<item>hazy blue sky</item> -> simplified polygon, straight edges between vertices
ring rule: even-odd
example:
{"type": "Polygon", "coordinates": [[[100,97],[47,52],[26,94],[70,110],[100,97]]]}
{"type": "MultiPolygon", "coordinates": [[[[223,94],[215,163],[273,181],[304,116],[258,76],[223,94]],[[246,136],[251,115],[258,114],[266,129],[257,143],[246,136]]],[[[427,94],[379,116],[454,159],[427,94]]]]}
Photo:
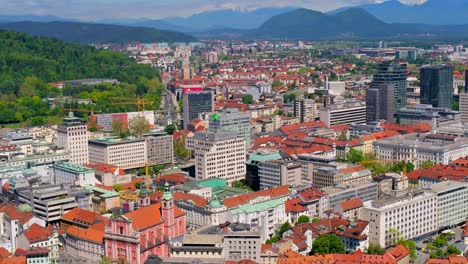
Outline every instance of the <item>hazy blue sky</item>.
{"type": "MultiPolygon", "coordinates": [[[[162,18],[170,16],[186,16],[203,11],[229,8],[242,9],[254,9],[260,7],[285,6],[299,6],[321,11],[329,11],[340,7],[368,3],[382,2],[384,0],[0,0],[0,14],[22,14],[53,15],[61,17],[85,19],[110,18],[162,18]]],[[[426,0],[400,0],[412,3],[423,2],[426,0]]]]}

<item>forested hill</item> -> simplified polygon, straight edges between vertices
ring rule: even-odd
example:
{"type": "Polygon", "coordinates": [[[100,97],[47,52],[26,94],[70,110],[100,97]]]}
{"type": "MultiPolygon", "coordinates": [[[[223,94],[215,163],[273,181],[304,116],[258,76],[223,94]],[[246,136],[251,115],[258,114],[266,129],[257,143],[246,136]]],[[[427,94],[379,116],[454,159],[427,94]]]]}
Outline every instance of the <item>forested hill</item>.
{"type": "Polygon", "coordinates": [[[116,25],[101,24],[59,21],[51,22],[38,22],[24,21],[22,22],[0,23],[0,29],[6,29],[38,36],[50,37],[69,42],[85,44],[94,43],[117,43],[140,42],[187,42],[196,41],[195,37],[177,32],[157,29],[146,27],[136,27],[116,25]]]}
{"type": "Polygon", "coordinates": [[[26,34],[0,30],[0,84],[7,80],[22,79],[27,76],[35,76],[46,82],[53,82],[61,80],[65,80],[85,78],[115,78],[121,81],[135,82],[139,75],[149,78],[158,77],[158,72],[147,65],[140,65],[136,63],[129,57],[121,53],[103,50],[98,50],[92,47],[88,46],[67,43],[57,40],[47,38],[31,36],[26,34]]]}
{"type": "Polygon", "coordinates": [[[92,47],[68,43],[53,39],[31,36],[21,33],[0,30],[0,124],[13,123],[20,123],[24,125],[33,124],[38,125],[46,122],[53,123],[60,122],[63,113],[60,105],[53,109],[45,102],[44,98],[62,98],[68,96],[92,100],[96,110],[109,111],[127,111],[136,110],[135,106],[114,106],[109,98],[113,96],[128,98],[135,98],[139,95],[152,102],[155,108],[159,107],[164,86],[160,83],[158,71],[147,65],[138,64],[130,58],[121,53],[96,49],[92,47]],[[74,88],[66,87],[62,90],[53,87],[47,83],[80,78],[115,78],[123,83],[119,85],[105,85],[80,87],[74,88]]]}

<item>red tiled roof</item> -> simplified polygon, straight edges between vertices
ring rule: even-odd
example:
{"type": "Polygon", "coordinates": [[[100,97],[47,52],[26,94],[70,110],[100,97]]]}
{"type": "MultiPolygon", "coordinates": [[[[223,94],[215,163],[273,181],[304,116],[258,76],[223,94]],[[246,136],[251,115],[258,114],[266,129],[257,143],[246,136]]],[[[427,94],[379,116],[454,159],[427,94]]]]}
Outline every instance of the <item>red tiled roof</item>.
{"type": "Polygon", "coordinates": [[[136,179],[131,179],[133,180],[129,183],[127,183],[122,185],[123,189],[121,190],[128,191],[126,190],[135,191],[136,189],[135,184],[137,183],[141,183],[143,180],[143,178],[134,178],[136,179]]]}
{"type": "Polygon", "coordinates": [[[0,258],[8,257],[10,254],[8,250],[2,247],[0,249],[0,258]]]}
{"type": "Polygon", "coordinates": [[[10,186],[9,187],[9,183],[7,181],[3,186],[2,188],[6,191],[8,191],[10,186]]]}
{"type": "Polygon", "coordinates": [[[363,166],[353,166],[355,167],[346,168],[341,170],[340,172],[343,174],[347,174],[361,171],[366,170],[367,170],[367,168],[363,166]]]}
{"type": "Polygon", "coordinates": [[[42,247],[32,247],[28,249],[27,250],[19,248],[17,249],[16,250],[14,254],[16,256],[24,256],[37,255],[39,254],[44,255],[48,255],[48,254],[50,250],[46,248],[42,247]]]}
{"type": "Polygon", "coordinates": [[[394,248],[391,249],[387,252],[390,254],[394,257],[396,261],[399,261],[404,258],[410,254],[410,251],[403,245],[399,245],[394,248]]]}
{"type": "Polygon", "coordinates": [[[103,242],[105,224],[104,222],[100,222],[96,224],[95,224],[84,230],[76,227],[74,226],[69,227],[66,232],[67,235],[70,235],[83,240],[86,240],[102,244],[103,242]]]}
{"type": "Polygon", "coordinates": [[[180,173],[175,173],[177,174],[171,174],[159,176],[156,180],[155,178],[155,182],[169,182],[174,183],[170,185],[177,185],[182,184],[188,181],[184,174],[180,173]]]}
{"type": "Polygon", "coordinates": [[[315,128],[326,128],[326,124],[321,121],[313,121],[311,122],[307,122],[298,124],[294,124],[280,127],[279,129],[283,134],[288,135],[293,132],[298,132],[296,131],[315,128]]]}
{"type": "Polygon", "coordinates": [[[23,233],[27,240],[31,243],[35,243],[48,240],[51,235],[52,237],[52,230],[41,226],[35,223],[32,225],[26,230],[23,233]]]}
{"type": "Polygon", "coordinates": [[[360,198],[352,198],[354,199],[347,200],[340,203],[340,207],[341,207],[343,211],[346,211],[363,207],[363,204],[360,198]]]}
{"type": "Polygon", "coordinates": [[[90,226],[96,223],[104,221],[108,221],[108,219],[94,212],[86,210],[79,208],[75,208],[70,211],[62,216],[62,219],[71,222],[78,222],[85,225],[90,226]]]}
{"type": "Polygon", "coordinates": [[[226,198],[224,200],[224,204],[227,208],[234,207],[244,204],[255,198],[264,196],[275,197],[281,196],[290,193],[289,186],[285,185],[269,189],[240,195],[232,197],[226,198]]]}
{"type": "Polygon", "coordinates": [[[304,202],[309,202],[317,200],[321,197],[325,196],[325,195],[321,190],[317,189],[309,189],[301,192],[299,192],[298,196],[304,200],[304,202]]]}
{"type": "Polygon", "coordinates": [[[174,200],[179,201],[184,200],[188,201],[192,201],[196,206],[204,208],[207,204],[208,202],[205,198],[195,195],[187,193],[180,192],[176,192],[173,194],[174,200]]]}
{"type": "Polygon", "coordinates": [[[408,178],[413,181],[417,181],[422,176],[430,178],[437,179],[440,181],[449,180],[459,181],[463,181],[466,175],[468,175],[468,169],[467,167],[451,165],[442,165],[438,164],[433,166],[429,168],[417,170],[406,174],[408,178]]]}
{"type": "Polygon", "coordinates": [[[294,198],[296,199],[288,200],[285,203],[285,209],[286,213],[288,213],[293,212],[298,213],[302,212],[307,211],[307,207],[304,206],[300,204],[301,200],[300,198],[294,198]]]}
{"type": "Polygon", "coordinates": [[[112,186],[108,186],[100,184],[95,184],[95,188],[96,187],[109,191],[114,191],[114,188],[112,186]]]}
{"type": "MultiPolygon", "coordinates": [[[[133,221],[132,226],[137,231],[141,231],[153,226],[154,226],[163,222],[161,211],[161,203],[157,203],[144,207],[140,208],[134,211],[125,214],[123,215],[133,221]]],[[[176,218],[181,216],[185,214],[181,209],[174,205],[174,217],[176,218]]]]}
{"type": "Polygon", "coordinates": [[[125,175],[125,173],[123,169],[119,169],[119,167],[113,165],[105,164],[86,164],[85,166],[89,168],[93,168],[100,172],[107,173],[113,173],[117,171],[118,169],[119,175],[125,175]]]}
{"type": "Polygon", "coordinates": [[[15,257],[1,258],[0,259],[0,263],[3,264],[25,264],[27,263],[26,256],[13,256],[15,257]]]}
{"type": "Polygon", "coordinates": [[[8,205],[0,207],[0,212],[4,212],[11,220],[18,220],[20,224],[24,224],[33,218],[33,217],[32,213],[26,212],[22,212],[17,210],[15,205],[13,204],[8,204],[8,205]]]}

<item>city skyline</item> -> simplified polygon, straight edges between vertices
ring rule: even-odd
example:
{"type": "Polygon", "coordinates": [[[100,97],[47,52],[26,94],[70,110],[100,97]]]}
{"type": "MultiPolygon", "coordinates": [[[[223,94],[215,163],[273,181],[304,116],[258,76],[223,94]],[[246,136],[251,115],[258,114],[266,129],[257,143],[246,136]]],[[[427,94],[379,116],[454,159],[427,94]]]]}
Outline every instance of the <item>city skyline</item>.
{"type": "MultiPolygon", "coordinates": [[[[227,0],[163,0],[157,1],[139,0],[135,1],[123,0],[102,0],[98,1],[82,0],[68,0],[64,1],[48,0],[21,0],[17,1],[5,0],[0,0],[0,4],[2,8],[0,15],[26,15],[55,16],[70,19],[84,20],[115,19],[137,19],[141,18],[158,19],[181,16],[185,17],[207,11],[224,10],[228,9],[249,11],[260,8],[273,7],[285,7],[289,6],[300,7],[325,12],[348,6],[356,6],[364,4],[381,3],[385,1],[381,0],[300,0],[282,1],[276,0],[254,1],[242,0],[234,2],[227,0]]],[[[428,0],[400,0],[400,2],[407,4],[421,4],[428,0]]]]}

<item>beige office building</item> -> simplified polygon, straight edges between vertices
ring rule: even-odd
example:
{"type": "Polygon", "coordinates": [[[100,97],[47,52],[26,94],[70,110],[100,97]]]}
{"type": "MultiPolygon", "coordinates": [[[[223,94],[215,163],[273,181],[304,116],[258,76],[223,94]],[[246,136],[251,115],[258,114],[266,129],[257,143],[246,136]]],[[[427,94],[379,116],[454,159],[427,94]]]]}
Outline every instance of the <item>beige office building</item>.
{"type": "Polygon", "coordinates": [[[100,137],[88,141],[89,155],[89,162],[92,164],[107,164],[116,166],[122,169],[131,169],[145,167],[147,162],[147,148],[145,139],[139,139],[132,137],[123,138],[115,137],[100,137]]]}
{"type": "Polygon", "coordinates": [[[219,131],[215,132],[211,131],[201,131],[195,133],[194,137],[186,139],[186,148],[190,150],[194,151],[196,167],[196,179],[204,179],[217,177],[225,179],[230,184],[235,181],[245,179],[246,171],[246,152],[245,139],[242,137],[238,137],[236,132],[219,131]]]}

